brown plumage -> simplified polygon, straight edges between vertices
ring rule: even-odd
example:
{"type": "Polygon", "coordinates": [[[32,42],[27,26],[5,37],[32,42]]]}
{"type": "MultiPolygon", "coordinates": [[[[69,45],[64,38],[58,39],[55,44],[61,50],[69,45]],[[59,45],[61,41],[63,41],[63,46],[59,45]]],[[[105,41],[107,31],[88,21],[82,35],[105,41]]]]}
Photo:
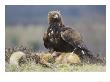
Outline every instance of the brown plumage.
{"type": "Polygon", "coordinates": [[[44,42],[44,46],[51,51],[66,52],[72,52],[75,48],[79,46],[79,48],[82,43],[82,38],[80,34],[80,33],[73,29],[65,26],[63,23],[63,21],[61,15],[59,11],[50,11],[48,14],[48,16],[49,28],[48,28],[46,33],[44,33],[44,37],[43,38],[44,42]]]}
{"type": "Polygon", "coordinates": [[[93,58],[93,55],[91,53],[84,44],[82,40],[82,37],[79,32],[69,27],[67,27],[64,25],[62,17],[59,11],[50,11],[48,14],[48,20],[49,26],[46,33],[44,33],[44,37],[43,38],[44,42],[44,46],[52,52],[54,51],[59,52],[73,52],[77,54],[83,59],[88,59],[85,57],[93,58]]]}

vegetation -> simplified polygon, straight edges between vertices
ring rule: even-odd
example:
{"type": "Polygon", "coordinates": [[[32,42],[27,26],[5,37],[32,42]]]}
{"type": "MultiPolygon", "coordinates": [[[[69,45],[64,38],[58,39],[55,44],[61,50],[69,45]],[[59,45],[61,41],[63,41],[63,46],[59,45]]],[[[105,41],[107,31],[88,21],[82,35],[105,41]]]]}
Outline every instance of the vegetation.
{"type": "MultiPolygon", "coordinates": [[[[5,65],[5,71],[8,72],[105,72],[106,70],[106,66],[104,63],[103,65],[98,63],[96,64],[85,63],[81,63],[80,60],[77,55],[69,53],[61,53],[61,55],[54,60],[54,57],[53,59],[52,54],[48,53],[40,52],[38,53],[31,51],[28,50],[30,49],[22,47],[25,51],[24,55],[20,58],[21,55],[22,55],[22,53],[16,52],[15,53],[16,49],[7,49],[5,53],[5,58],[6,56],[5,62],[6,60],[5,65]],[[10,62],[10,57],[13,61],[10,62]],[[15,63],[19,62],[18,63],[18,64],[15,63]],[[11,55],[9,54],[12,53],[11,55]],[[15,58],[18,57],[19,57],[19,58],[15,58]],[[26,54],[27,53],[29,54],[26,54]],[[11,58],[12,57],[14,58],[11,58]]],[[[21,48],[22,52],[24,51],[21,48]]]]}
{"type": "Polygon", "coordinates": [[[20,66],[16,66],[8,64],[6,64],[6,68],[5,71],[8,72],[105,72],[106,70],[106,66],[103,66],[99,64],[98,65],[96,64],[88,64],[76,65],[62,64],[56,64],[58,65],[54,64],[53,63],[53,67],[51,68],[46,67],[41,65],[42,64],[29,63],[28,64],[24,64],[20,66]]]}

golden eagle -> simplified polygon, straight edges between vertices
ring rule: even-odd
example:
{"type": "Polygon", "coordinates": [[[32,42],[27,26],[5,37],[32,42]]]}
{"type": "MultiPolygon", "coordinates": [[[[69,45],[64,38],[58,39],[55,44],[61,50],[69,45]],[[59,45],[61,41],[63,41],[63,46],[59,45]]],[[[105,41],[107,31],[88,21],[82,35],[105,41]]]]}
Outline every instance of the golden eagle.
{"type": "Polygon", "coordinates": [[[62,17],[59,11],[50,11],[48,14],[48,20],[49,26],[46,33],[45,32],[43,37],[44,45],[44,46],[52,52],[54,51],[59,52],[73,52],[77,54],[83,59],[87,58],[86,59],[88,58],[86,57],[93,58],[93,55],[92,54],[84,44],[82,38],[82,37],[79,32],[69,27],[67,27],[64,25],[62,17]]]}

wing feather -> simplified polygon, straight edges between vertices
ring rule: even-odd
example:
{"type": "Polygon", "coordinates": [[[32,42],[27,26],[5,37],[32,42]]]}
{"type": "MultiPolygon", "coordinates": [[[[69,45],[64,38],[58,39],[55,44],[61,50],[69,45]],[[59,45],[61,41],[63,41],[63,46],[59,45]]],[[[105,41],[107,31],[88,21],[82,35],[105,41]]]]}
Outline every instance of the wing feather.
{"type": "Polygon", "coordinates": [[[74,46],[77,45],[81,44],[82,40],[82,38],[79,32],[78,32],[73,29],[69,28],[69,29],[64,30],[66,31],[61,31],[61,38],[66,42],[74,46]]]}

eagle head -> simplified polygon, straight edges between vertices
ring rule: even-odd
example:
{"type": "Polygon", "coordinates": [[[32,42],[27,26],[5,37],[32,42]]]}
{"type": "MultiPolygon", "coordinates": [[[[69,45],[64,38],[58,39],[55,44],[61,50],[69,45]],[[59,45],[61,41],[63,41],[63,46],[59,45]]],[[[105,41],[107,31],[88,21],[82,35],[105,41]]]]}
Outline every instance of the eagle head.
{"type": "Polygon", "coordinates": [[[49,24],[53,22],[60,22],[61,20],[61,16],[60,11],[50,11],[48,14],[48,18],[49,24]]]}

